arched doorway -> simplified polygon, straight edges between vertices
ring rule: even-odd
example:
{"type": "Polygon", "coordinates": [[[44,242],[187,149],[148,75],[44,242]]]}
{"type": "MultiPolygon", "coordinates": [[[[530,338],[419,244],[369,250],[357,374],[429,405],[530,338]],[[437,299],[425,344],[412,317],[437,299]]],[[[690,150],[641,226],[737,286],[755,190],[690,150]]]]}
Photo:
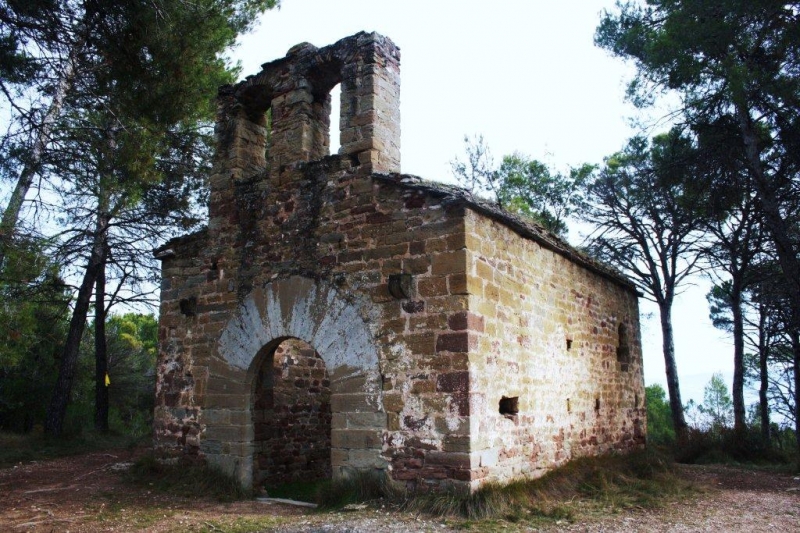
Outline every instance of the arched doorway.
{"type": "Polygon", "coordinates": [[[343,296],[331,282],[296,276],[272,281],[252,291],[240,304],[221,332],[217,348],[221,366],[215,368],[216,376],[208,382],[202,416],[204,431],[200,444],[201,450],[209,461],[237,477],[243,485],[249,487],[259,483],[264,474],[256,460],[264,437],[255,434],[266,429],[257,427],[254,411],[259,401],[256,389],[270,386],[267,380],[275,377],[275,350],[287,339],[299,339],[316,349],[316,354],[323,363],[329,384],[330,404],[330,476],[335,479],[356,470],[386,469],[387,460],[383,455],[387,418],[384,409],[378,347],[375,342],[374,324],[379,324],[379,310],[369,301],[351,293],[343,296]]]}
{"type": "Polygon", "coordinates": [[[300,481],[313,481],[331,478],[331,396],[330,383],[323,360],[312,346],[299,339],[289,338],[274,347],[268,345],[255,361],[259,361],[254,383],[252,414],[254,447],[253,470],[253,488],[270,487],[300,481]]]}

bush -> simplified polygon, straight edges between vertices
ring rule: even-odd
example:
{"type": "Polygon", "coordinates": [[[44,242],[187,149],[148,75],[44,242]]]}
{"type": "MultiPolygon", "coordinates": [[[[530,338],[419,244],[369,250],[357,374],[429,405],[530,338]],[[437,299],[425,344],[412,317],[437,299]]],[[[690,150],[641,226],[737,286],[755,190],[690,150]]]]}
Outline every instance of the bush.
{"type": "Polygon", "coordinates": [[[706,464],[715,463],[753,463],[758,464],[769,463],[788,464],[791,460],[791,453],[766,445],[757,428],[748,428],[742,431],[736,431],[730,428],[717,428],[705,431],[691,428],[676,444],[674,448],[675,459],[682,463],[706,464]]]}
{"type": "Polygon", "coordinates": [[[141,440],[125,435],[102,434],[91,431],[70,436],[65,435],[57,438],[43,435],[40,427],[32,431],[24,434],[0,431],[0,468],[9,465],[23,462],[49,459],[59,457],[75,455],[103,450],[125,448],[131,450],[141,444],[141,440]]]}
{"type": "Polygon", "coordinates": [[[666,393],[660,385],[655,384],[645,387],[647,414],[648,438],[649,443],[657,445],[672,445],[675,441],[675,433],[673,428],[670,407],[666,399],[666,393]]]}

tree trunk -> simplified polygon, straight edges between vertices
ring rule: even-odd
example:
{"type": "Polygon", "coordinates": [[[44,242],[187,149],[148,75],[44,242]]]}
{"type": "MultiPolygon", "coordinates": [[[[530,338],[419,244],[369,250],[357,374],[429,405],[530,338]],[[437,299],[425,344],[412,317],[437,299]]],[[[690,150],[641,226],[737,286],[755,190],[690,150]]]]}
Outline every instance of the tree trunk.
{"type": "Polygon", "coordinates": [[[771,446],[770,427],[770,419],[767,393],[769,385],[768,372],[768,362],[767,333],[766,329],[767,311],[762,305],[759,309],[759,330],[758,334],[759,350],[759,363],[760,381],[759,396],[761,424],[761,437],[766,446],[771,446]]]}
{"type": "Polygon", "coordinates": [[[35,138],[29,154],[25,163],[18,176],[16,185],[5,209],[0,224],[0,266],[4,262],[7,246],[11,243],[24,200],[32,185],[35,176],[41,168],[42,160],[49,141],[55,122],[60,114],[64,100],[73,83],[76,74],[75,63],[79,51],[83,46],[83,40],[72,47],[61,76],[56,85],[55,92],[43,120],[34,133],[35,138]]]}
{"type": "Polygon", "coordinates": [[[798,449],[800,449],[800,400],[800,393],[797,392],[800,390],[800,331],[796,330],[790,331],[792,345],[793,357],[794,385],[795,435],[798,449]]]}
{"type": "Polygon", "coordinates": [[[800,262],[790,232],[790,227],[781,212],[780,203],[765,172],[760,157],[761,153],[758,144],[758,135],[748,111],[742,104],[737,104],[737,117],[745,148],[745,153],[749,168],[753,177],[759,206],[763,215],[766,228],[774,244],[785,283],[789,293],[790,311],[790,327],[792,331],[800,331],[800,262]]]}
{"type": "Polygon", "coordinates": [[[675,432],[679,438],[685,435],[687,427],[684,415],[684,411],[680,393],[675,354],[673,332],[671,320],[671,303],[659,303],[664,356],[671,413],[675,432]]]}
{"type": "Polygon", "coordinates": [[[757,195],[766,227],[775,246],[789,298],[789,324],[794,359],[796,438],[800,448],[800,406],[797,399],[800,382],[800,342],[797,337],[800,332],[800,261],[790,234],[789,225],[781,212],[779,201],[764,170],[760,157],[761,153],[758,144],[758,136],[747,108],[738,102],[737,107],[737,116],[745,147],[745,154],[755,183],[757,195]]]}
{"type": "Polygon", "coordinates": [[[97,277],[95,287],[95,402],[94,423],[95,429],[101,432],[108,432],[109,428],[108,418],[109,414],[109,392],[106,380],[108,369],[107,351],[105,299],[105,272],[107,253],[104,251],[102,262],[97,277]]]}
{"type": "Polygon", "coordinates": [[[744,322],[742,306],[742,294],[741,285],[735,275],[731,289],[731,303],[733,319],[734,362],[732,392],[732,396],[734,416],[734,430],[738,432],[746,429],[746,415],[743,390],[744,388],[744,322]]]}
{"type": "Polygon", "coordinates": [[[98,275],[102,267],[106,234],[109,222],[108,217],[98,215],[91,253],[78,294],[72,316],[66,341],[62,351],[58,376],[52,397],[46,413],[45,432],[53,437],[62,434],[64,421],[75,375],[81,339],[84,331],[92,293],[98,275]]]}

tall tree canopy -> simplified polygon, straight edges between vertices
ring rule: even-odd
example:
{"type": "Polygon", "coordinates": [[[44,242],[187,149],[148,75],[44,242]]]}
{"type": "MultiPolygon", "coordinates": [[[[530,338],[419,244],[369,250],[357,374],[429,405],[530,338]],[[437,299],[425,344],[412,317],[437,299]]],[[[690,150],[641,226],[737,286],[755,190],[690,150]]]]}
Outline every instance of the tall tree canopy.
{"type": "Polygon", "coordinates": [[[707,200],[701,183],[695,180],[695,145],[676,128],[668,134],[657,136],[650,142],[642,138],[633,138],[623,151],[607,159],[600,173],[587,183],[584,217],[595,228],[588,240],[589,251],[595,256],[615,266],[631,277],[647,298],[655,302],[659,308],[667,382],[674,430],[680,435],[686,428],[676,363],[672,322],[672,308],[676,294],[687,278],[695,271],[700,255],[699,241],[702,235],[702,214],[707,200]]]}
{"type": "Polygon", "coordinates": [[[581,207],[583,186],[595,170],[594,166],[587,164],[569,168],[567,173],[556,170],[544,163],[518,152],[504,156],[499,167],[495,167],[491,153],[482,136],[471,139],[465,136],[466,162],[457,158],[451,162],[453,175],[461,186],[478,195],[487,196],[503,209],[534,220],[549,231],[561,237],[566,237],[568,230],[567,221],[581,207]]]}
{"type": "Polygon", "coordinates": [[[109,93],[114,93],[115,101],[139,116],[155,132],[167,125],[209,116],[213,91],[217,84],[230,81],[233,71],[227,67],[221,53],[235,42],[237,35],[251,26],[259,12],[277,5],[277,0],[201,0],[190,2],[178,0],[122,0],[111,2],[92,0],[1,0],[0,7],[0,106],[9,116],[9,126],[0,141],[0,178],[15,181],[14,190],[0,223],[0,263],[6,246],[17,227],[23,204],[36,178],[43,179],[42,170],[59,119],[65,111],[67,100],[87,111],[117,113],[118,109],[107,107],[109,93]]]}
{"type": "MultiPolygon", "coordinates": [[[[6,0],[0,3],[0,69],[10,75],[0,81],[0,89],[12,121],[0,145],[0,171],[17,183],[0,225],[0,263],[18,231],[24,201],[35,183],[47,189],[48,203],[33,203],[41,215],[36,221],[61,224],[59,254],[80,281],[65,345],[60,358],[59,376],[47,415],[46,430],[54,435],[60,433],[77,365],[78,350],[94,290],[98,319],[105,322],[107,266],[115,268],[118,284],[142,277],[137,259],[154,236],[168,234],[191,206],[189,180],[199,177],[208,158],[203,131],[213,117],[213,97],[218,86],[233,80],[236,70],[229,67],[221,54],[256,20],[256,14],[277,4],[277,0],[122,0],[111,2],[92,0],[6,0]]],[[[102,324],[96,329],[98,357],[106,349],[102,324]]]]}
{"type": "MultiPolygon", "coordinates": [[[[717,150],[741,153],[766,230],[774,246],[791,308],[791,330],[800,331],[800,238],[796,200],[800,191],[800,16],[800,2],[775,0],[632,0],[617,5],[616,13],[605,13],[596,34],[596,43],[619,56],[634,61],[638,73],[629,88],[629,95],[638,105],[647,105],[659,92],[672,92],[680,96],[683,106],[683,118],[695,131],[716,132],[717,150]]],[[[800,383],[800,343],[796,342],[794,347],[795,387],[800,383]]]]}

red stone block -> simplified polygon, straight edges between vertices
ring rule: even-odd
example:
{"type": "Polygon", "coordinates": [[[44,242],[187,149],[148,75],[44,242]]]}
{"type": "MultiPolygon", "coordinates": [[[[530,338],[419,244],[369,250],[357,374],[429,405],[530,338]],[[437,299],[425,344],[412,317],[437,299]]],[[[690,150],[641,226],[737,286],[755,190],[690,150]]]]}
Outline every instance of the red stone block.
{"type": "Polygon", "coordinates": [[[469,392],[469,373],[465,371],[456,372],[444,373],[437,376],[437,390],[441,392],[459,393],[466,394],[469,392]]]}
{"type": "Polygon", "coordinates": [[[469,349],[469,334],[466,332],[460,332],[456,333],[447,333],[438,335],[436,345],[436,353],[445,351],[454,352],[467,352],[469,349]]]}
{"type": "Polygon", "coordinates": [[[452,330],[456,331],[463,330],[472,330],[478,332],[484,332],[484,318],[467,311],[462,311],[457,313],[453,314],[448,317],[448,327],[452,330]]]}

